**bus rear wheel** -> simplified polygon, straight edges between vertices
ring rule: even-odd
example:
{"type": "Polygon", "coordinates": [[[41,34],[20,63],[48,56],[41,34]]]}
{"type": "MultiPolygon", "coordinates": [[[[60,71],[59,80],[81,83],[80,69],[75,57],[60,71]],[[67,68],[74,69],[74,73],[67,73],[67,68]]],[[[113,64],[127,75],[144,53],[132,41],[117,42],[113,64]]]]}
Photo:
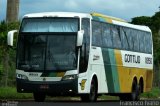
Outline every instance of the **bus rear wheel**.
{"type": "Polygon", "coordinates": [[[141,90],[140,86],[135,82],[137,81],[133,81],[132,86],[132,92],[130,93],[122,94],[118,97],[120,97],[120,100],[125,101],[136,101],[140,100],[139,94],[140,96],[140,88],[141,90]]]}
{"type": "Polygon", "coordinates": [[[87,94],[81,95],[81,100],[87,102],[95,102],[97,99],[97,84],[95,79],[92,79],[91,83],[90,92],[91,93],[87,94]]]}
{"type": "Polygon", "coordinates": [[[134,81],[133,80],[132,89],[132,93],[130,95],[130,100],[135,101],[136,101],[140,100],[140,96],[139,98],[140,92],[140,88],[139,84],[138,84],[134,81]]]}
{"type": "Polygon", "coordinates": [[[33,93],[34,100],[37,102],[44,102],[46,95],[43,93],[33,93]]]}

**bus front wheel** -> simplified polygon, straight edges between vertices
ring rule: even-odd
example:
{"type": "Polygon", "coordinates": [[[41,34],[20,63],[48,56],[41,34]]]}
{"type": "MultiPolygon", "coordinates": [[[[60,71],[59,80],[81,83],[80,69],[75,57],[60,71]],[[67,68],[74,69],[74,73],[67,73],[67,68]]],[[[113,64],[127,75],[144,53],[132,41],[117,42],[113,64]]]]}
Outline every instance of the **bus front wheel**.
{"type": "Polygon", "coordinates": [[[46,95],[43,93],[33,93],[34,100],[37,102],[44,102],[46,95]]]}
{"type": "Polygon", "coordinates": [[[85,94],[81,95],[81,100],[84,101],[89,102],[93,102],[97,100],[97,83],[95,79],[92,79],[91,83],[90,92],[89,94],[85,94]]]}

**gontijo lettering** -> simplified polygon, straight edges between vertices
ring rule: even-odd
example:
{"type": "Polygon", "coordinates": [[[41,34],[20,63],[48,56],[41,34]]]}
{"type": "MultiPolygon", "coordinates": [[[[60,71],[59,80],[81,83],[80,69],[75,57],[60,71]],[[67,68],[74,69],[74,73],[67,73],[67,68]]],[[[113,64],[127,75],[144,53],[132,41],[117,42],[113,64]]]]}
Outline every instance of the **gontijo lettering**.
{"type": "Polygon", "coordinates": [[[132,63],[136,63],[140,64],[140,56],[133,55],[129,54],[125,54],[125,62],[132,63]]]}

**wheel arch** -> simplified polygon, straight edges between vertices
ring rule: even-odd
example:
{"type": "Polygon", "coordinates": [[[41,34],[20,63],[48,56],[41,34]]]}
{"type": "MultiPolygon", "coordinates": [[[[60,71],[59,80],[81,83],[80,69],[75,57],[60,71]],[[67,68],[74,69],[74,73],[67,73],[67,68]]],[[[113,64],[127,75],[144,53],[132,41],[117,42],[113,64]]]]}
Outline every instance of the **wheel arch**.
{"type": "Polygon", "coordinates": [[[90,80],[90,84],[89,82],[91,88],[91,82],[93,78],[96,82],[97,90],[97,94],[98,92],[98,78],[96,73],[93,73],[91,79],[90,80]]]}

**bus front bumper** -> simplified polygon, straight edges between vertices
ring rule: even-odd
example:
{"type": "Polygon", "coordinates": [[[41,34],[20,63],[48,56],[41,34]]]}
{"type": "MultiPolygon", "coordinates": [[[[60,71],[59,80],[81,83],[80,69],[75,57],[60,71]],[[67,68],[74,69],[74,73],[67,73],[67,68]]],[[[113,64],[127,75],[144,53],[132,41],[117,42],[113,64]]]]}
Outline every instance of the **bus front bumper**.
{"type": "Polygon", "coordinates": [[[17,80],[17,92],[22,93],[29,93],[38,92],[54,95],[74,95],[78,94],[78,79],[69,80],[63,81],[28,81],[19,79],[15,79],[17,80]]]}

